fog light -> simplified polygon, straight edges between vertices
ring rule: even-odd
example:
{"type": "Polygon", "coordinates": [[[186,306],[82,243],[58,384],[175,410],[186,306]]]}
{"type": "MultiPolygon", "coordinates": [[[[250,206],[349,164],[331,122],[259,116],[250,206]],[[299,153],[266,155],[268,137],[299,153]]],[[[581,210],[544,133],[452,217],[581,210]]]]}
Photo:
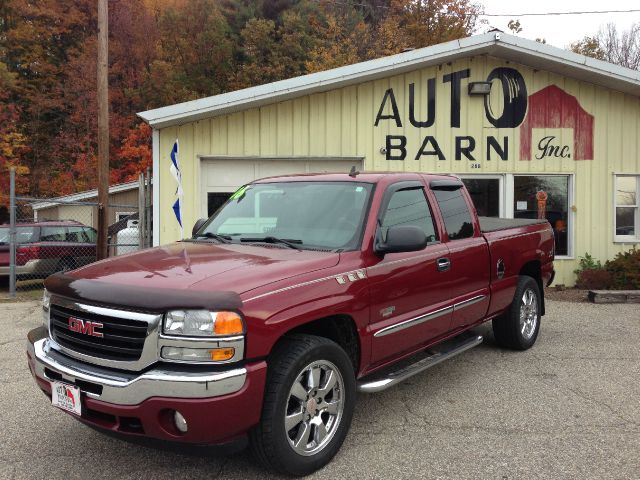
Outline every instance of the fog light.
{"type": "Polygon", "coordinates": [[[176,427],[181,433],[185,433],[188,431],[188,427],[187,422],[183,415],[180,412],[176,411],[174,413],[174,422],[176,427]]]}

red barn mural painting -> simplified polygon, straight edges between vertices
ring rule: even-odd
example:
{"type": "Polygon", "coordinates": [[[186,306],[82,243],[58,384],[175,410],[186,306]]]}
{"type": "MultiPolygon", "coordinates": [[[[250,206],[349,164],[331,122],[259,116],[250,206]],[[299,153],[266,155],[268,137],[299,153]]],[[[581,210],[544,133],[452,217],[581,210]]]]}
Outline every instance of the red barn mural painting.
{"type": "Polygon", "coordinates": [[[526,116],[520,127],[520,160],[532,160],[532,128],[573,128],[574,142],[574,160],[593,160],[593,127],[594,117],[583,109],[576,98],[555,85],[550,85],[529,96],[528,109],[526,116]]]}

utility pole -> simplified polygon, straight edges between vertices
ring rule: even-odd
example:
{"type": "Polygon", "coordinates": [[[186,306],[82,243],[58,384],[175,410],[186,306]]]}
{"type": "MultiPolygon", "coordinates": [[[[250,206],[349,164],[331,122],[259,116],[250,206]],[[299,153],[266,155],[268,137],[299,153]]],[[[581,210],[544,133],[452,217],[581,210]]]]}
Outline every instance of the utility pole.
{"type": "Polygon", "coordinates": [[[98,44],[97,77],[98,125],[98,218],[97,259],[101,260],[107,257],[108,250],[107,239],[108,220],[109,156],[109,112],[108,89],[108,0],[98,0],[98,44]]]}

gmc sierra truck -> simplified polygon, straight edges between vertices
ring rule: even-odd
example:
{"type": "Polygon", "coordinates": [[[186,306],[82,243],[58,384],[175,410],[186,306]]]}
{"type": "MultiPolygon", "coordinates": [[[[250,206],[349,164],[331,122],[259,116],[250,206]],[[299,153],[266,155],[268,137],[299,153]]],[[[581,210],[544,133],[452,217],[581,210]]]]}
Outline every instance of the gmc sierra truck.
{"type": "Polygon", "coordinates": [[[53,404],[87,425],[122,434],[198,444],[224,444],[248,438],[257,459],[271,470],[294,475],[305,475],[327,464],[339,449],[350,427],[357,392],[377,393],[481,343],[483,338],[470,329],[491,319],[497,345],[522,351],[535,344],[545,307],[542,287],[553,281],[554,236],[547,221],[479,218],[462,181],[455,176],[408,173],[352,173],[348,174],[318,174],[261,179],[239,189],[210,219],[197,221],[190,239],[102,261],[68,272],[55,274],[46,279],[43,303],[44,324],[28,333],[28,361],[32,376],[53,404]]]}

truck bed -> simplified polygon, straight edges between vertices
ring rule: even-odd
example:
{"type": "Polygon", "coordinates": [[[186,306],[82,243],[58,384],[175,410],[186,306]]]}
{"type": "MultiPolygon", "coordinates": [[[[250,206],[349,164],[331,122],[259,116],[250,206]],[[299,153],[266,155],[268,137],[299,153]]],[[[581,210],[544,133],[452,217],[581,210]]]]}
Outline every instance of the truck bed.
{"type": "Polygon", "coordinates": [[[481,231],[485,233],[532,225],[546,223],[547,219],[515,219],[507,218],[485,217],[478,217],[480,225],[481,231]]]}

